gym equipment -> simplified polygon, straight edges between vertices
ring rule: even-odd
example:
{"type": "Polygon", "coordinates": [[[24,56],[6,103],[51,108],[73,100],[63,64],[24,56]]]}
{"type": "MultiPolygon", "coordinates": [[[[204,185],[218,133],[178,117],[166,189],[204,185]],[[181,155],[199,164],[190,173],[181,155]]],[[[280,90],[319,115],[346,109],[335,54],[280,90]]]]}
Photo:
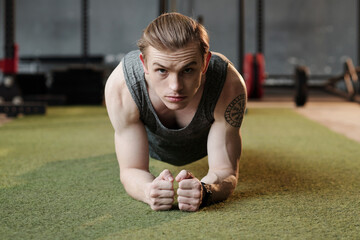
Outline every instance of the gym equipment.
{"type": "MultiPolygon", "coordinates": [[[[349,101],[358,102],[360,103],[360,83],[359,79],[360,67],[355,67],[352,60],[349,58],[347,58],[344,64],[344,71],[341,75],[329,78],[323,86],[324,90],[337,95],[344,98],[349,101]]],[[[308,92],[308,88],[307,84],[309,77],[309,71],[307,67],[303,66],[300,66],[295,68],[295,100],[296,106],[304,106],[307,100],[308,92]]]]}
{"type": "Polygon", "coordinates": [[[21,94],[24,98],[39,95],[43,95],[47,94],[48,90],[47,91],[46,80],[47,80],[45,74],[40,73],[34,74],[30,74],[20,73],[22,74],[18,74],[15,76],[17,84],[21,94]]]}
{"type": "Polygon", "coordinates": [[[5,31],[4,30],[5,43],[4,48],[5,58],[2,60],[0,60],[0,69],[4,74],[5,75],[10,75],[16,73],[18,69],[18,47],[15,43],[15,31],[14,27],[15,23],[15,5],[14,0],[5,0],[4,4],[5,6],[5,27],[4,25],[5,31]]]}
{"type": "Polygon", "coordinates": [[[103,103],[103,94],[105,74],[105,68],[98,65],[103,64],[104,58],[101,56],[89,56],[89,44],[89,0],[81,0],[81,40],[82,54],[78,57],[63,57],[41,58],[45,62],[59,62],[68,64],[72,64],[70,66],[62,69],[54,69],[50,72],[52,83],[49,90],[49,94],[52,100],[56,100],[56,105],[63,104],[87,104],[85,105],[94,104],[98,105],[103,103]]]}
{"type": "MultiPolygon", "coordinates": [[[[52,66],[45,73],[27,74],[17,74],[17,69],[12,72],[14,85],[12,88],[17,88],[16,93],[9,97],[5,101],[11,102],[14,97],[20,95],[24,101],[34,102],[35,101],[46,102],[52,105],[73,104],[103,104],[103,98],[104,80],[109,70],[104,65],[104,56],[90,56],[89,51],[89,0],[81,0],[81,54],[74,56],[57,56],[23,57],[20,59],[25,62],[34,62],[52,66]],[[55,64],[62,67],[54,67],[55,64]]],[[[14,24],[7,24],[10,34],[4,34],[8,38],[12,40],[7,42],[13,42],[14,24]]],[[[12,11],[9,11],[7,7],[5,13],[14,13],[14,0],[6,0],[6,3],[11,3],[12,11]]],[[[9,93],[9,88],[0,88],[0,97],[3,92],[9,93]]],[[[13,23],[13,20],[8,19],[7,23],[13,23]]],[[[15,62],[17,65],[18,57],[15,62]]],[[[13,14],[10,16],[14,18],[13,14]]]]}
{"type": "Polygon", "coordinates": [[[15,78],[13,75],[7,75],[9,76],[5,76],[3,80],[3,84],[0,84],[0,97],[4,100],[2,101],[11,102],[16,96],[20,96],[21,94],[19,89],[16,83],[15,78]]]}
{"type": "Polygon", "coordinates": [[[104,78],[104,70],[99,68],[91,67],[76,66],[65,69],[52,71],[52,78],[53,82],[51,87],[49,91],[51,95],[63,96],[64,101],[63,104],[93,104],[98,105],[102,104],[103,100],[104,78]]]}
{"type": "Polygon", "coordinates": [[[244,4],[243,0],[240,3],[240,20],[239,18],[240,26],[240,54],[241,62],[240,60],[241,72],[244,77],[247,89],[248,98],[254,98],[258,99],[262,98],[264,93],[263,89],[263,85],[266,77],[265,70],[265,59],[263,53],[263,0],[257,0],[257,37],[257,52],[254,54],[248,53],[243,56],[244,48],[243,50],[244,42],[244,4]]]}
{"type": "Polygon", "coordinates": [[[0,69],[3,73],[5,76],[14,74],[17,72],[18,68],[18,47],[15,43],[15,33],[14,29],[15,19],[15,5],[14,0],[5,0],[4,4],[5,6],[5,27],[4,25],[5,31],[4,30],[5,43],[4,48],[5,58],[2,60],[0,60],[0,69]]]}
{"type": "Polygon", "coordinates": [[[81,33],[82,41],[82,54],[84,62],[87,62],[88,55],[89,37],[88,38],[89,33],[89,29],[88,25],[89,19],[89,4],[88,0],[82,0],[81,3],[82,10],[81,14],[82,18],[82,35],[81,33]]]}
{"type": "MultiPolygon", "coordinates": [[[[249,98],[262,98],[262,84],[264,83],[265,77],[274,79],[279,78],[294,78],[295,92],[294,100],[297,106],[303,106],[306,104],[308,93],[308,82],[310,78],[308,68],[304,67],[297,67],[294,75],[290,75],[278,74],[265,76],[265,61],[255,55],[263,53],[263,42],[263,4],[262,0],[257,0],[257,53],[253,54],[244,54],[244,27],[245,15],[244,0],[239,0],[239,67],[240,73],[244,76],[247,88],[249,98]]],[[[360,67],[355,67],[350,58],[345,61],[344,73],[339,76],[334,77],[327,75],[323,75],[311,76],[311,79],[317,79],[321,80],[328,79],[327,83],[323,86],[325,90],[343,97],[350,101],[360,102],[360,81],[358,76],[360,71],[360,67]]],[[[357,31],[358,35],[357,44],[357,51],[358,52],[357,61],[359,66],[360,64],[360,0],[357,0],[357,31]]]]}
{"type": "Polygon", "coordinates": [[[5,58],[0,61],[0,69],[3,73],[3,79],[4,84],[0,85],[0,97],[6,102],[1,102],[0,107],[0,113],[4,113],[10,117],[15,117],[19,114],[44,114],[46,111],[46,106],[41,103],[23,103],[23,101],[17,80],[18,63],[19,59],[18,54],[18,47],[15,43],[15,0],[5,0],[5,46],[5,58]]]}
{"type": "Polygon", "coordinates": [[[309,77],[309,71],[307,67],[303,66],[297,66],[295,69],[295,75],[294,73],[295,79],[295,102],[297,107],[300,107],[305,105],[307,101],[308,97],[308,89],[307,84],[309,77]]]}
{"type": "Polygon", "coordinates": [[[26,103],[20,104],[18,105],[10,103],[1,103],[0,106],[0,113],[2,113],[7,115],[7,117],[16,117],[20,114],[27,115],[41,114],[41,115],[46,113],[46,104],[40,103],[34,103],[28,102],[26,103]]]}
{"type": "Polygon", "coordinates": [[[243,69],[244,73],[244,77],[246,81],[247,93],[249,98],[260,98],[264,95],[262,86],[264,82],[265,78],[265,62],[264,57],[261,53],[257,53],[255,54],[246,54],[244,60],[244,64],[243,69]]]}
{"type": "MultiPolygon", "coordinates": [[[[351,58],[346,58],[344,65],[344,70],[342,74],[338,76],[328,78],[326,82],[323,87],[325,91],[332,93],[344,98],[349,101],[352,101],[360,103],[360,83],[359,79],[360,67],[355,67],[351,58]]],[[[307,72],[306,67],[300,67],[295,70],[296,74],[295,79],[295,87],[296,91],[295,100],[297,106],[302,106],[306,103],[307,97],[307,86],[306,82],[309,77],[309,75],[306,76],[307,72]]],[[[360,63],[360,5],[360,1],[358,0],[357,3],[357,32],[358,36],[357,43],[357,50],[358,56],[357,55],[358,66],[360,63]]]]}
{"type": "Polygon", "coordinates": [[[329,79],[325,87],[326,90],[333,93],[343,97],[350,101],[359,101],[358,96],[357,96],[360,92],[360,85],[358,75],[360,71],[360,69],[355,67],[352,60],[349,58],[347,58],[344,64],[344,73],[339,76],[334,77],[329,79]]]}
{"type": "MultiPolygon", "coordinates": [[[[170,12],[176,12],[177,10],[177,0],[159,0],[159,16],[165,13],[170,12]]],[[[190,0],[189,4],[191,5],[192,3],[190,0]]]]}
{"type": "Polygon", "coordinates": [[[162,15],[162,14],[167,12],[167,8],[168,8],[167,4],[167,0],[159,0],[159,16],[162,15]]]}

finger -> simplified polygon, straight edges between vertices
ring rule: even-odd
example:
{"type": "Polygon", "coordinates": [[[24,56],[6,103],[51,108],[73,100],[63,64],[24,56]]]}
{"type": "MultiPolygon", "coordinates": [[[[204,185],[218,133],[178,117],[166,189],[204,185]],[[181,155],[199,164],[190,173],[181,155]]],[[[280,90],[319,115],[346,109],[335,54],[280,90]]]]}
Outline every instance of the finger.
{"type": "Polygon", "coordinates": [[[199,198],[195,199],[196,198],[191,198],[179,196],[177,200],[178,200],[178,203],[186,204],[191,205],[198,207],[200,204],[200,200],[199,198]]]}
{"type": "Polygon", "coordinates": [[[170,210],[172,208],[172,204],[167,204],[169,205],[153,205],[152,204],[151,209],[157,211],[161,211],[170,210]]]}
{"type": "Polygon", "coordinates": [[[171,173],[168,169],[166,169],[162,171],[156,179],[159,180],[159,179],[164,180],[171,181],[172,183],[174,179],[171,173]]]}
{"type": "Polygon", "coordinates": [[[150,197],[153,198],[173,198],[175,194],[173,190],[161,190],[153,189],[150,193],[150,197]]]}
{"type": "Polygon", "coordinates": [[[180,210],[185,211],[191,211],[193,212],[198,210],[198,207],[196,207],[192,205],[181,203],[178,204],[180,210]]]}
{"type": "Polygon", "coordinates": [[[173,201],[174,203],[174,198],[154,198],[152,199],[151,200],[151,205],[157,206],[166,205],[172,205],[173,201]]]}
{"type": "Polygon", "coordinates": [[[195,198],[200,199],[201,195],[201,191],[186,190],[182,189],[179,188],[177,191],[177,195],[183,197],[191,198],[195,198]]]}
{"type": "Polygon", "coordinates": [[[181,180],[187,179],[194,178],[193,174],[190,172],[186,170],[183,170],[177,175],[175,180],[178,182],[183,181],[181,180]]]}
{"type": "Polygon", "coordinates": [[[163,190],[172,190],[173,188],[173,183],[169,181],[165,180],[157,180],[153,182],[153,187],[154,189],[163,190]]]}
{"type": "Polygon", "coordinates": [[[201,182],[200,184],[199,180],[195,179],[186,179],[182,180],[179,184],[179,188],[182,189],[191,189],[200,190],[201,188],[201,182]]]}

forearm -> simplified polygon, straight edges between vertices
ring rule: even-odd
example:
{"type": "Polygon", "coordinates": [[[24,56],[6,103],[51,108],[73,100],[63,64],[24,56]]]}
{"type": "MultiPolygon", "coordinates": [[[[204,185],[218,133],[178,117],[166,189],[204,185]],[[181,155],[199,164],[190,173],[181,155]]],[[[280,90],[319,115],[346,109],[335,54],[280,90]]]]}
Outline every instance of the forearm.
{"type": "Polygon", "coordinates": [[[239,130],[231,128],[227,128],[226,135],[225,139],[219,138],[219,133],[221,130],[221,126],[220,129],[214,128],[209,136],[208,151],[209,171],[207,175],[201,181],[210,185],[212,191],[210,202],[216,202],[225,200],[232,194],[236,187],[238,181],[239,163],[242,149],[241,144],[241,138],[239,130]]]}
{"type": "Polygon", "coordinates": [[[120,178],[123,185],[126,191],[129,195],[135,199],[146,203],[149,204],[148,193],[147,194],[148,187],[152,182],[155,178],[150,172],[145,170],[133,168],[127,168],[129,169],[125,169],[120,172],[120,178]]]}
{"type": "Polygon", "coordinates": [[[120,170],[120,179],[127,193],[135,199],[148,203],[146,193],[147,187],[155,178],[149,171],[149,157],[146,133],[143,124],[133,124],[123,129],[118,130],[115,134],[115,148],[120,170]]]}

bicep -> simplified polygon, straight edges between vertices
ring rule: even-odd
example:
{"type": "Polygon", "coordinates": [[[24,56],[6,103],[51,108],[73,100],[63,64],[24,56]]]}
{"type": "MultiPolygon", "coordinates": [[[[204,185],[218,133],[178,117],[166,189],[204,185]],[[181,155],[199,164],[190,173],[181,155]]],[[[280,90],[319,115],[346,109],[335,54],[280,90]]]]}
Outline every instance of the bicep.
{"type": "Polygon", "coordinates": [[[119,129],[115,131],[115,145],[116,153],[120,169],[122,171],[133,168],[144,170],[148,170],[149,166],[149,154],[147,136],[145,128],[141,122],[125,126],[127,127],[123,129],[119,129]]]}
{"type": "Polygon", "coordinates": [[[107,82],[105,90],[106,104],[109,117],[115,131],[115,148],[119,164],[121,170],[132,168],[148,169],[148,161],[149,161],[147,137],[146,131],[144,126],[140,119],[140,115],[137,107],[127,87],[122,70],[122,62],[119,65],[110,76],[107,82]]]}

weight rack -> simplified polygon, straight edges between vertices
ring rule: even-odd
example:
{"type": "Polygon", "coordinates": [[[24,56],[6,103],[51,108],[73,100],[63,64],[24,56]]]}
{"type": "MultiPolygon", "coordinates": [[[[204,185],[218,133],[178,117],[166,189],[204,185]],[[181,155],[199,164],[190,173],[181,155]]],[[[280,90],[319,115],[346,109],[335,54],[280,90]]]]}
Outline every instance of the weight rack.
{"type": "MultiPolygon", "coordinates": [[[[266,78],[270,78],[274,79],[279,78],[290,78],[294,79],[295,87],[295,101],[297,106],[302,106],[306,103],[308,91],[308,84],[310,77],[313,79],[327,79],[327,83],[323,86],[324,90],[345,98],[350,101],[360,102],[360,83],[358,75],[360,74],[360,67],[353,67],[351,59],[346,60],[343,74],[339,76],[318,75],[314,76],[309,76],[309,69],[305,66],[296,66],[294,75],[284,75],[278,74],[269,76],[265,76],[265,68],[263,72],[259,72],[258,64],[256,62],[250,74],[250,86],[262,84],[261,79],[255,75],[262,75],[266,78]],[[336,83],[340,81],[345,81],[346,90],[344,91],[337,89],[336,83]]],[[[248,61],[249,57],[244,54],[244,34],[245,16],[244,12],[245,7],[244,0],[239,0],[239,60],[239,71],[244,77],[246,82],[248,77],[249,73],[245,71],[244,66],[248,65],[248,61]]],[[[256,3],[256,30],[257,52],[263,55],[264,49],[263,50],[264,45],[263,41],[264,33],[264,27],[263,23],[264,17],[264,4],[263,0],[257,0],[256,3]]],[[[357,0],[357,64],[360,65],[360,0],[357,0]]],[[[261,95],[255,93],[255,98],[261,98],[261,95]]],[[[248,91],[249,98],[254,93],[248,91]]],[[[265,64],[265,60],[262,64],[260,61],[260,65],[265,64]]]]}

